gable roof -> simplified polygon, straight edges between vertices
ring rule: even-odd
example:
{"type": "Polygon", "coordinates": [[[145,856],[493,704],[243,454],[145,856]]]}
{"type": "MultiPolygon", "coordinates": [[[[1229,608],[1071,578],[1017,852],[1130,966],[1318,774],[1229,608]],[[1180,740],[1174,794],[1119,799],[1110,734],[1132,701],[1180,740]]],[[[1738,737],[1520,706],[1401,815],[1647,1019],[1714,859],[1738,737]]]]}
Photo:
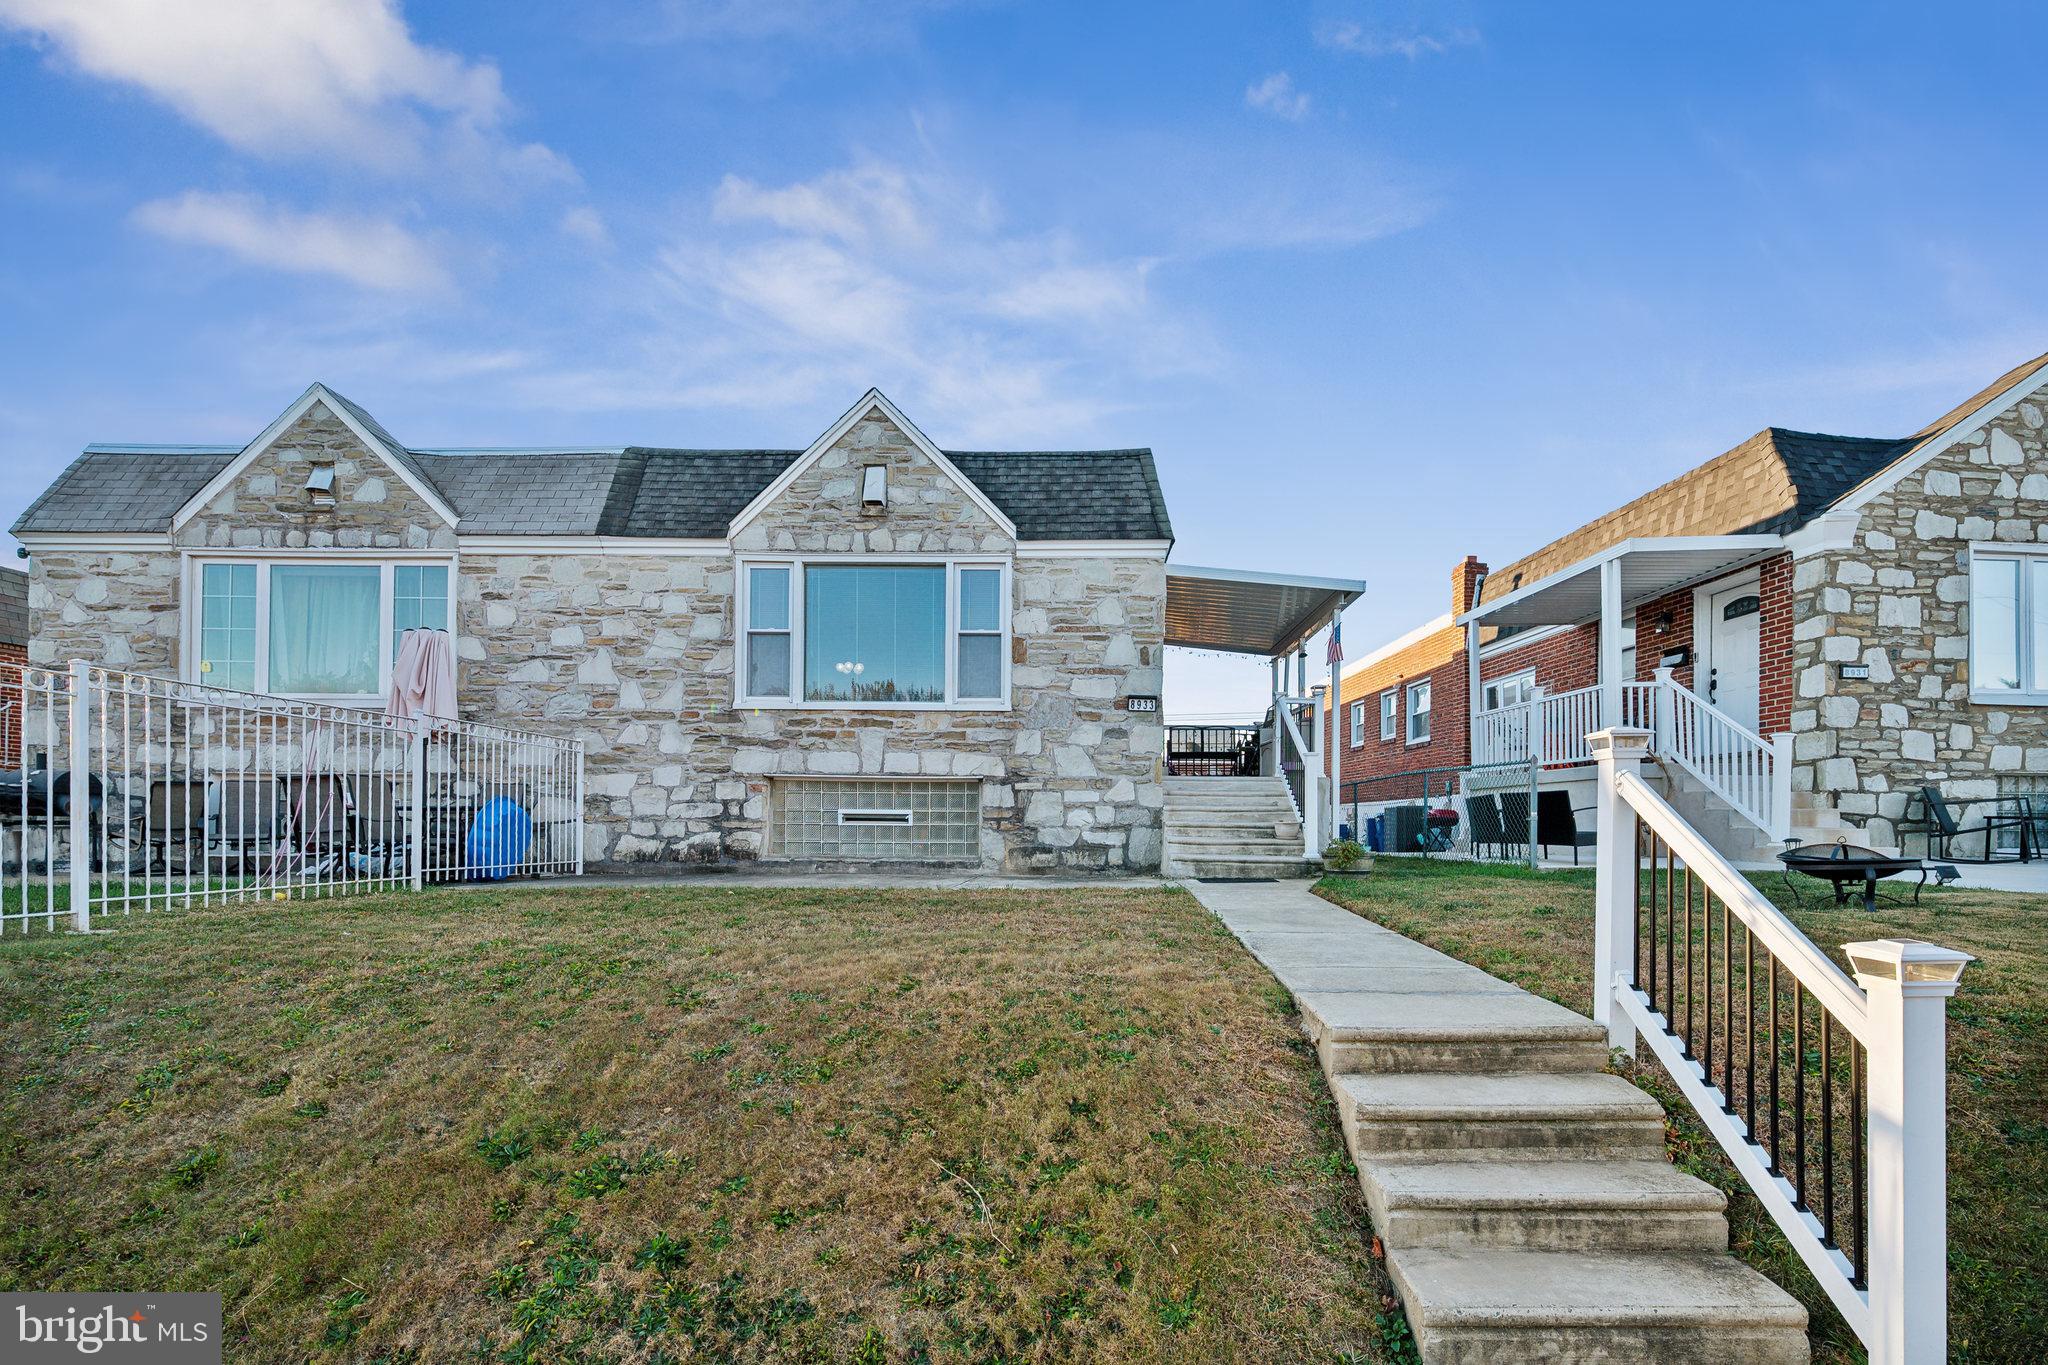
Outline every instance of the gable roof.
{"type": "Polygon", "coordinates": [[[1792,532],[1840,504],[1867,499],[1873,486],[1895,477],[1965,423],[2002,398],[2009,402],[2033,382],[2048,382],[2048,354],[2018,366],[1920,431],[1898,438],[1850,437],[1769,427],[1741,444],[1488,575],[1478,601],[1486,604],[1631,539],[1792,532]]]}
{"type": "MultiPolygon", "coordinates": [[[[454,510],[461,534],[722,539],[735,519],[799,461],[805,451],[701,449],[648,446],[509,449],[400,448],[381,425],[349,401],[333,394],[339,415],[402,452],[404,467],[454,510]]],[[[1012,526],[1020,540],[1172,540],[1172,530],[1149,449],[1046,452],[940,452],[940,457],[1012,526]]],[[[162,533],[248,451],[249,447],[90,445],[16,521],[15,533],[162,533]]]]}
{"type": "Polygon", "coordinates": [[[834,446],[855,424],[877,410],[988,517],[1014,538],[1019,534],[1013,521],[952,463],[950,459],[877,388],[871,388],[731,519],[727,533],[735,535],[792,485],[799,476],[834,446]]]}

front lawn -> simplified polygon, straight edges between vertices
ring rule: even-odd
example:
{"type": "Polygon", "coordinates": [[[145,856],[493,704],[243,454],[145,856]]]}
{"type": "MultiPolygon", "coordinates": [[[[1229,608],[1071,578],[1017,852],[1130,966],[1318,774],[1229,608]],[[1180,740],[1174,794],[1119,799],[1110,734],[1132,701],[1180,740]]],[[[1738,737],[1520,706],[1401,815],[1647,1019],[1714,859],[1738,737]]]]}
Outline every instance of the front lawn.
{"type": "Polygon", "coordinates": [[[0,942],[0,1289],[222,1290],[229,1360],[1330,1360],[1394,1358],[1398,1335],[1332,1105],[1283,991],[1185,892],[1117,890],[972,893],[706,887],[525,889],[168,912],[113,921],[114,933],[0,942]]]}
{"type": "MultiPolygon", "coordinates": [[[[2048,1348],[2048,898],[1995,892],[1928,890],[1921,907],[1887,905],[1875,919],[1860,910],[1795,906],[1778,876],[1754,879],[1809,937],[1847,969],[1838,947],[1861,938],[1906,937],[1935,941],[1977,955],[1949,1009],[1950,1336],[1955,1361],[2039,1361],[2048,1348]]],[[[1592,871],[1547,872],[1437,860],[1384,858],[1366,879],[1325,879],[1321,894],[1369,918],[1578,1011],[1591,1009],[1592,871]]],[[[1646,1061],[1625,1071],[1668,1105],[1673,1159],[1730,1192],[1731,1240],[1738,1253],[1808,1304],[1816,1360],[1860,1359],[1854,1338],[1661,1070],[1646,1061]]]]}

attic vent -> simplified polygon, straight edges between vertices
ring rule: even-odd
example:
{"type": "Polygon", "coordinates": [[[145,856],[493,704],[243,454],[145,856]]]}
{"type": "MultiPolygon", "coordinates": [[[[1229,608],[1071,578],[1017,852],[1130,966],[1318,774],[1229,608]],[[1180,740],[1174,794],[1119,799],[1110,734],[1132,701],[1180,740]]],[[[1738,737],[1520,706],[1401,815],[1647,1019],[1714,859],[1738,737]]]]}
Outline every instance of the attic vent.
{"type": "Polygon", "coordinates": [[[310,470],[305,485],[306,491],[318,495],[332,495],[334,490],[335,468],[331,465],[317,465],[310,470]]]}
{"type": "Polygon", "coordinates": [[[882,825],[909,826],[914,822],[911,809],[843,808],[838,813],[838,824],[843,825],[882,825]]]}
{"type": "Polygon", "coordinates": [[[863,508],[881,508],[887,505],[886,466],[875,465],[865,467],[862,472],[861,499],[863,508]]]}

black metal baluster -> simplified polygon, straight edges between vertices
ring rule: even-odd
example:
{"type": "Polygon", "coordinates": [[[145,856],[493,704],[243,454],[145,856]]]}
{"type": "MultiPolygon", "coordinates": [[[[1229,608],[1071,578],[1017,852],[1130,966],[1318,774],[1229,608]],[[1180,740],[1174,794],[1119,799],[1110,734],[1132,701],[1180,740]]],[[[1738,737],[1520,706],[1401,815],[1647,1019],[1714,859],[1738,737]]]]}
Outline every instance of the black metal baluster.
{"type": "Polygon", "coordinates": [[[1675,899],[1676,878],[1675,855],[1666,843],[1664,860],[1665,882],[1664,892],[1665,926],[1664,1016],[1667,1033],[1676,1034],[1676,1008],[1675,949],[1677,914],[1675,899]]]}
{"type": "Polygon", "coordinates": [[[1792,981],[1794,1096],[1793,1131],[1795,1166],[1793,1181],[1798,1204],[1806,1204],[1806,1157],[1804,1035],[1804,987],[1795,974],[1792,981]]]}
{"type": "Polygon", "coordinates": [[[1755,1064],[1754,974],[1755,936],[1753,930],[1745,925],[1745,1082],[1744,1091],[1746,1123],[1751,1142],[1756,1141],[1755,1064]]]}
{"type": "Polygon", "coordinates": [[[1855,1223],[1855,1242],[1852,1283],[1858,1290],[1867,1288],[1866,1273],[1868,1204],[1864,1165],[1864,1145],[1867,1122],[1867,1101],[1864,1079],[1865,1050],[1852,1038],[1850,1045],[1851,1079],[1851,1197],[1855,1223]]]}
{"type": "Polygon", "coordinates": [[[1771,1174],[1783,1175],[1780,1159],[1780,1102],[1781,1088],[1780,1065],[1781,1050],[1778,1001],[1778,973],[1774,955],[1767,950],[1766,955],[1769,978],[1768,1003],[1769,1007],[1770,1085],[1769,1105],[1771,1174]]]}
{"type": "Polygon", "coordinates": [[[1722,1049],[1722,1092],[1724,1113],[1734,1114],[1732,1082],[1732,1064],[1734,1044],[1734,1025],[1730,946],[1730,912],[1728,902],[1724,899],[1721,909],[1722,989],[1723,1018],[1726,1034],[1722,1049]]]}
{"type": "Polygon", "coordinates": [[[1684,970],[1682,1006],[1684,1017],[1680,1032],[1683,1056],[1689,1060],[1693,1058],[1693,991],[1694,965],[1692,943],[1694,877],[1689,862],[1685,868],[1683,933],[1684,937],[1684,970]]]}
{"type": "Polygon", "coordinates": [[[1714,1023],[1712,1009],[1714,995],[1712,941],[1713,903],[1714,899],[1711,887],[1702,879],[1702,966],[1703,984],[1702,1007],[1704,1028],[1703,1032],[1702,1081],[1709,1086],[1713,1085],[1714,1045],[1714,1023]]]}
{"type": "Polygon", "coordinates": [[[1823,1009],[1819,1016],[1821,1081],[1820,1090],[1821,1115],[1822,1213],[1823,1244],[1831,1248],[1836,1246],[1834,1214],[1835,1159],[1833,1110],[1832,1034],[1833,1028],[1831,1017],[1823,1009]]]}

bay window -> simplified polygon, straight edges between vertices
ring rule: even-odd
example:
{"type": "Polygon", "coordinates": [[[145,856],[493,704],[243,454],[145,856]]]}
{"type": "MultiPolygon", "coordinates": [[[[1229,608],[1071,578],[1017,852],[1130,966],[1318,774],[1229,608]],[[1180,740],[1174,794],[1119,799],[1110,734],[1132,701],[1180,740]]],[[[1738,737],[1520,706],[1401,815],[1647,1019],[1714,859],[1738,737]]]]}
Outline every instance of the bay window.
{"type": "Polygon", "coordinates": [[[753,562],[741,564],[743,634],[738,693],[741,704],[831,707],[998,707],[1007,704],[1009,663],[1007,570],[999,563],[954,562],[932,563],[823,559],[753,562]]]}
{"type": "Polygon", "coordinates": [[[335,561],[310,559],[205,561],[196,564],[195,637],[187,651],[193,680],[228,689],[334,700],[369,700],[385,694],[400,634],[413,627],[449,629],[451,568],[447,563],[335,561]]]}
{"type": "Polygon", "coordinates": [[[1994,702],[2048,704],[2048,555],[1974,546],[1970,556],[1970,685],[1973,699],[1994,702]]]}

